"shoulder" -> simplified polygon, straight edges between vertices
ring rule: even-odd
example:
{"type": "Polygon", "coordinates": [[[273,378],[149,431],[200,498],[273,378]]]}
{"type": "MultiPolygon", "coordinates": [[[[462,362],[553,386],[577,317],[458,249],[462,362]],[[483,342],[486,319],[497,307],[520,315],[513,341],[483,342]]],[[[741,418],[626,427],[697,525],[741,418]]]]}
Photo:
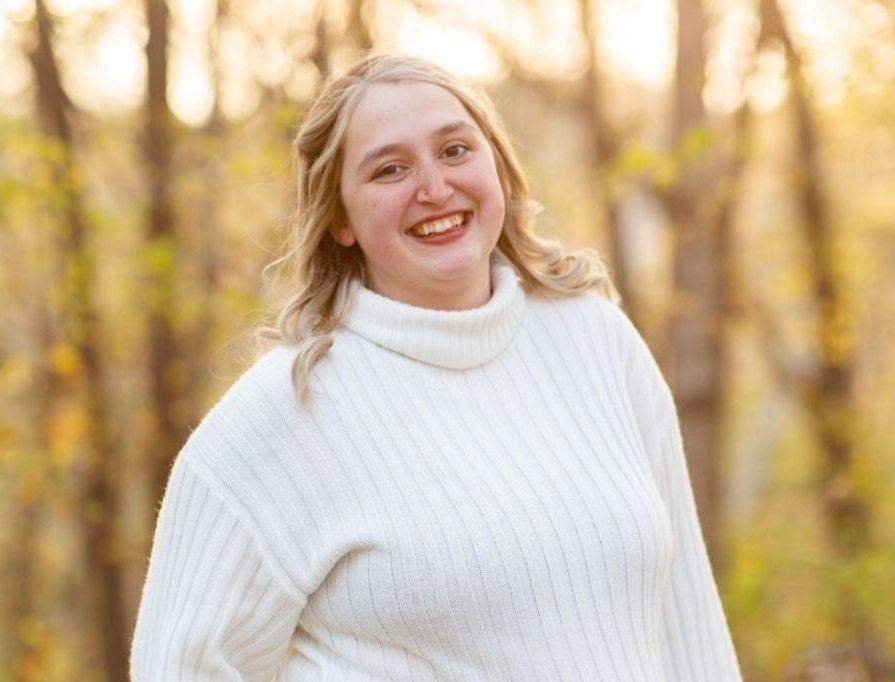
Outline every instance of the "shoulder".
{"type": "Polygon", "coordinates": [[[529,327],[532,333],[564,352],[593,355],[597,353],[621,372],[621,379],[628,388],[636,390],[638,384],[645,382],[658,386],[664,382],[656,360],[640,332],[619,304],[599,294],[590,293],[561,298],[529,297],[529,327]]]}
{"type": "Polygon", "coordinates": [[[236,459],[247,461],[263,459],[270,455],[270,443],[276,441],[275,434],[291,431],[300,416],[297,402],[291,381],[291,368],[297,350],[292,346],[278,345],[262,355],[235,381],[203,418],[193,431],[180,454],[181,458],[189,458],[192,464],[211,470],[225,470],[234,466],[236,459]]]}
{"type": "Polygon", "coordinates": [[[588,357],[584,364],[598,365],[618,373],[618,385],[626,391],[635,412],[638,423],[646,430],[667,422],[675,416],[674,400],[670,388],[654,355],[641,333],[619,304],[596,293],[558,299],[530,298],[530,307],[533,316],[540,324],[542,335],[561,351],[588,357]]]}
{"type": "Polygon", "coordinates": [[[555,331],[566,329],[577,332],[581,332],[620,344],[630,343],[635,337],[639,338],[639,334],[633,324],[619,304],[597,293],[588,293],[580,295],[558,298],[533,295],[528,296],[528,307],[532,319],[555,331]]]}

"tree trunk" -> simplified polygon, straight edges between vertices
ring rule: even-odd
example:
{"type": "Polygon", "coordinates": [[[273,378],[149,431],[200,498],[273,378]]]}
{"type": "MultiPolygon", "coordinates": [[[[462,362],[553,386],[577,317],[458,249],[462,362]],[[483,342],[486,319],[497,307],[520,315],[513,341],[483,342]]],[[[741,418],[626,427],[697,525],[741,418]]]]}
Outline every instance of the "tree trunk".
{"type": "Polygon", "coordinates": [[[603,213],[608,235],[613,281],[620,296],[627,315],[638,328],[644,328],[641,310],[631,279],[630,268],[624,247],[626,239],[620,215],[619,201],[614,189],[605,181],[620,149],[621,144],[605,110],[605,90],[600,67],[598,32],[595,26],[599,5],[597,0],[579,0],[579,13],[588,53],[587,66],[582,79],[583,84],[578,102],[585,118],[589,123],[591,165],[596,176],[601,178],[600,186],[603,213]]]}
{"type": "Polygon", "coordinates": [[[373,42],[370,27],[364,16],[364,10],[368,3],[364,0],[350,0],[348,10],[348,20],[347,35],[350,41],[355,47],[364,52],[369,52],[373,46],[373,42]]]}
{"type": "Polygon", "coordinates": [[[81,173],[75,158],[73,134],[69,118],[72,107],[62,87],[53,46],[52,21],[42,0],[37,0],[35,18],[38,35],[37,46],[30,55],[36,78],[41,118],[48,132],[59,146],[60,155],[56,173],[57,186],[63,200],[62,214],[65,222],[63,252],[66,263],[66,280],[63,287],[68,315],[65,327],[68,340],[77,352],[84,371],[83,400],[88,425],[79,483],[83,516],[81,522],[88,600],[98,634],[106,674],[109,680],[125,680],[127,675],[129,627],[125,612],[121,566],[116,550],[117,544],[116,522],[117,516],[112,453],[116,451],[108,424],[108,403],[104,390],[104,368],[100,359],[100,329],[93,282],[95,267],[93,254],[85,239],[86,225],[81,192],[81,173]]]}
{"type": "MultiPolygon", "coordinates": [[[[854,396],[855,366],[854,349],[855,331],[854,314],[847,307],[842,290],[834,275],[835,247],[822,168],[818,159],[817,126],[807,90],[800,56],[795,47],[777,0],[760,0],[762,45],[777,40],[784,50],[788,66],[799,173],[797,189],[802,216],[803,234],[810,256],[808,264],[817,314],[818,367],[800,386],[800,396],[813,421],[822,455],[818,483],[823,515],[831,547],[840,561],[846,564],[871,547],[873,541],[867,502],[855,489],[855,428],[857,417],[854,396]]],[[[855,647],[872,682],[888,680],[892,670],[874,629],[847,584],[841,590],[841,617],[844,631],[855,640],[855,647]]]]}
{"type": "Polygon", "coordinates": [[[15,543],[15,557],[11,560],[9,573],[10,585],[15,585],[15,589],[10,590],[8,619],[10,648],[9,657],[11,664],[9,673],[15,682],[38,682],[46,671],[42,663],[41,651],[35,643],[22,635],[28,621],[39,617],[38,610],[37,593],[34,580],[37,557],[36,541],[43,509],[38,500],[29,500],[20,503],[12,532],[11,542],[15,543]]]}
{"type": "Polygon", "coordinates": [[[189,350],[185,362],[189,368],[189,379],[186,390],[190,393],[188,423],[198,423],[204,412],[200,392],[206,381],[210,344],[217,321],[216,305],[220,275],[219,243],[221,243],[222,229],[220,210],[225,183],[220,152],[226,145],[227,125],[220,108],[221,92],[220,37],[230,9],[228,0],[219,0],[209,40],[209,56],[213,94],[211,113],[201,132],[200,164],[203,187],[196,212],[201,218],[193,228],[198,230],[201,238],[199,258],[201,263],[198,289],[200,293],[201,309],[197,320],[191,327],[188,341],[183,345],[189,350]]]}
{"type": "Polygon", "coordinates": [[[669,321],[667,371],[675,395],[694,493],[709,554],[716,572],[720,570],[721,555],[718,547],[720,421],[725,378],[724,307],[728,286],[725,276],[726,255],[721,250],[726,243],[718,229],[716,199],[708,161],[709,152],[702,142],[708,135],[708,122],[702,99],[705,68],[705,18],[701,0],[677,0],[678,28],[672,135],[678,159],[678,180],[667,197],[666,204],[675,229],[673,264],[673,304],[669,321]]]}
{"type": "MultiPolygon", "coordinates": [[[[12,663],[10,673],[16,682],[37,682],[44,673],[41,654],[35,643],[22,636],[23,626],[30,619],[38,617],[38,600],[34,577],[37,560],[37,538],[43,509],[39,498],[18,498],[16,518],[12,522],[10,546],[15,548],[8,565],[9,585],[15,585],[15,589],[9,591],[8,614],[3,617],[9,629],[9,659],[12,663]]],[[[32,395],[33,401],[44,397],[42,387],[38,385],[32,395]]],[[[45,404],[36,405],[35,412],[41,411],[45,404]]],[[[36,384],[43,383],[37,378],[36,384]]],[[[25,472],[23,479],[29,475],[25,472]]]]}
{"type": "Polygon", "coordinates": [[[846,308],[841,289],[833,275],[834,247],[822,170],[818,159],[817,128],[805,86],[801,59],[793,44],[776,0],[762,0],[762,32],[764,41],[779,40],[785,51],[792,90],[792,102],[799,168],[798,196],[803,218],[803,235],[810,254],[809,265],[818,318],[819,367],[803,396],[813,418],[825,456],[822,473],[822,496],[832,548],[844,558],[852,555],[869,544],[869,524],[865,501],[858,498],[850,480],[853,454],[850,425],[854,420],[852,392],[854,379],[853,332],[852,313],[846,308]],[[848,345],[843,347],[843,331],[848,345]]]}
{"type": "Polygon", "coordinates": [[[35,643],[22,636],[23,626],[28,620],[40,618],[41,603],[36,579],[38,560],[37,546],[45,509],[43,492],[49,465],[50,441],[48,430],[54,407],[54,399],[60,388],[58,376],[51,368],[48,360],[55,340],[50,310],[43,299],[36,313],[37,346],[41,362],[36,372],[28,398],[30,429],[27,448],[23,458],[35,458],[32,462],[21,461],[18,476],[21,491],[17,496],[18,513],[12,525],[10,546],[15,548],[10,567],[10,585],[15,585],[15,589],[9,591],[9,629],[12,648],[10,652],[13,679],[17,682],[37,682],[46,675],[43,653],[35,643]]]}
{"type": "Polygon", "coordinates": [[[147,64],[147,91],[144,151],[148,175],[149,199],[146,239],[149,271],[148,284],[148,349],[151,411],[154,419],[154,429],[147,443],[146,460],[149,464],[154,503],[162,497],[172,463],[188,432],[186,409],[181,397],[185,374],[172,320],[172,312],[176,304],[175,279],[177,255],[172,193],[172,142],[173,118],[167,103],[168,63],[167,59],[169,11],[165,0],[146,0],[146,13],[149,32],[146,48],[147,64]]]}
{"type": "Polygon", "coordinates": [[[311,60],[318,72],[320,81],[324,80],[329,76],[331,68],[330,60],[332,47],[329,32],[329,24],[327,16],[327,7],[328,3],[323,0],[318,0],[315,12],[315,24],[314,28],[315,38],[315,46],[311,54],[311,60]]]}

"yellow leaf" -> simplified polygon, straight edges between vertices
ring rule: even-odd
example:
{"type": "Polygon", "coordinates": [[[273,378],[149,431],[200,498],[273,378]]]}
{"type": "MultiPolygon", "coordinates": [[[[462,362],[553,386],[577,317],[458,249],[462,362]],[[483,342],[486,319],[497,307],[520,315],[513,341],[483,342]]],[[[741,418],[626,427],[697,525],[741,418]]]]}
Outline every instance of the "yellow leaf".
{"type": "Polygon", "coordinates": [[[80,373],[83,367],[81,361],[80,356],[76,348],[70,344],[61,343],[56,345],[49,351],[48,358],[48,363],[51,370],[63,377],[71,377],[80,373]]]}
{"type": "Polygon", "coordinates": [[[33,369],[32,364],[29,358],[23,355],[18,355],[8,358],[0,367],[0,393],[10,395],[18,392],[24,389],[31,381],[33,373],[33,369]]]}
{"type": "Polygon", "coordinates": [[[43,646],[46,642],[49,636],[48,629],[45,622],[36,616],[26,615],[18,621],[17,628],[19,637],[22,642],[30,646],[37,648],[43,646]]]}
{"type": "Polygon", "coordinates": [[[154,276],[168,276],[173,270],[175,257],[174,248],[171,240],[167,238],[157,238],[149,244],[145,246],[143,255],[145,264],[149,272],[154,276]]]}
{"type": "Polygon", "coordinates": [[[63,466],[70,461],[76,446],[84,441],[91,425],[88,413],[78,405],[60,411],[49,421],[48,436],[52,456],[54,463],[63,466]]]}
{"type": "Polygon", "coordinates": [[[16,442],[16,434],[11,424],[4,421],[0,421],[0,446],[2,446],[4,452],[10,452],[15,444],[16,442]]]}

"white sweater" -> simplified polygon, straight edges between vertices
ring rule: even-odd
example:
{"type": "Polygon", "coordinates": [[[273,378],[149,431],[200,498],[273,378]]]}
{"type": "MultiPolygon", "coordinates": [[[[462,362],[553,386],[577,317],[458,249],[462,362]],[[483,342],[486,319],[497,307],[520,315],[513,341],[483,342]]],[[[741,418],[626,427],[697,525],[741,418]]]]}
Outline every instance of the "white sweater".
{"type": "Polygon", "coordinates": [[[351,315],[313,375],[313,401],[298,408],[290,381],[293,347],[273,348],[241,377],[196,429],[176,461],[160,513],[133,643],[131,667],[134,682],[269,680],[297,682],[363,682],[443,680],[541,682],[733,682],[741,678],[696,516],[671,394],[643,340],[618,306],[596,295],[551,301],[525,296],[511,267],[495,258],[492,299],[479,309],[455,312],[418,309],[355,286],[351,315]]]}

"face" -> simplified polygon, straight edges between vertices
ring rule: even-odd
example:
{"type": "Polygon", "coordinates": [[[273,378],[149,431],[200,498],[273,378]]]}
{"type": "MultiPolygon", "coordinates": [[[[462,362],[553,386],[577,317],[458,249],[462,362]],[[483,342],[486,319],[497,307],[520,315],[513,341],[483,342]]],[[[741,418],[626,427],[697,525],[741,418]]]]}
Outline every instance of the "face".
{"type": "Polygon", "coordinates": [[[480,306],[490,298],[490,256],[498,240],[505,216],[505,203],[491,147],[466,109],[451,92],[432,84],[407,81],[396,83],[380,83],[369,86],[349,119],[342,151],[341,195],[348,224],[336,226],[332,235],[344,246],[358,245],[363,254],[369,287],[385,296],[417,306],[439,309],[462,309],[480,306]]]}

